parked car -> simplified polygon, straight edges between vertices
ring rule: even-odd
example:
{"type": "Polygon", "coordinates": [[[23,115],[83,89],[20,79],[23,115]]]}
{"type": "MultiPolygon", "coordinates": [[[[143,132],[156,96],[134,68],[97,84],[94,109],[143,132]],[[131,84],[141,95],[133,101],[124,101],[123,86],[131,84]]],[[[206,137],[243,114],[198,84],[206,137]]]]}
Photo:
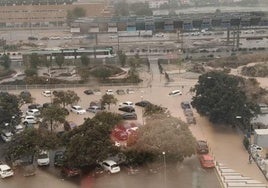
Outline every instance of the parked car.
{"type": "Polygon", "coordinates": [[[1,135],[2,140],[5,142],[10,142],[12,140],[13,134],[13,133],[7,130],[2,130],[1,135]]]}
{"type": "Polygon", "coordinates": [[[20,125],[16,125],[14,128],[13,132],[14,134],[18,134],[24,131],[24,126],[23,126],[19,124],[20,125]]]}
{"type": "Polygon", "coordinates": [[[22,122],[24,125],[32,124],[36,124],[36,123],[40,122],[40,120],[34,116],[25,116],[22,122]]]}
{"type": "Polygon", "coordinates": [[[136,106],[145,107],[151,104],[149,101],[144,100],[136,103],[135,104],[136,106]]]}
{"type": "Polygon", "coordinates": [[[182,95],[182,92],[179,90],[174,90],[170,92],[169,95],[169,96],[173,96],[182,95]]]}
{"type": "Polygon", "coordinates": [[[106,160],[100,163],[102,164],[100,164],[104,169],[106,171],[109,173],[114,174],[114,173],[118,173],[120,172],[120,168],[118,164],[114,161],[110,160],[106,160]]]}
{"type": "Polygon", "coordinates": [[[37,157],[37,162],[38,166],[48,166],[50,163],[49,155],[48,151],[40,151],[37,157]]]}
{"type": "Polygon", "coordinates": [[[43,106],[39,104],[30,104],[28,107],[28,109],[38,109],[38,110],[42,109],[43,106]]]}
{"type": "Polygon", "coordinates": [[[131,106],[124,106],[119,108],[118,109],[118,110],[126,112],[135,112],[135,109],[131,106]]]}
{"type": "Polygon", "coordinates": [[[36,37],[30,36],[29,35],[28,40],[38,40],[38,38],[36,37]]]}
{"type": "Polygon", "coordinates": [[[123,89],[120,89],[116,90],[116,92],[118,95],[122,95],[126,94],[124,90],[123,89]]]}
{"type": "Polygon", "coordinates": [[[109,89],[107,91],[106,89],[106,94],[109,95],[114,95],[113,90],[109,89]]]}
{"type": "Polygon", "coordinates": [[[76,126],[77,128],[77,124],[72,121],[65,121],[64,126],[64,130],[67,131],[74,129],[76,126]]]}
{"type": "Polygon", "coordinates": [[[2,163],[1,161],[0,166],[0,175],[2,179],[5,178],[13,176],[14,174],[13,170],[7,165],[2,163]]]}
{"type": "Polygon", "coordinates": [[[80,106],[76,105],[75,106],[71,106],[71,110],[70,111],[74,113],[78,114],[82,115],[80,114],[85,114],[86,112],[87,111],[80,106]]]}
{"type": "Polygon", "coordinates": [[[131,113],[127,113],[129,112],[125,113],[121,115],[124,120],[137,120],[137,114],[133,112],[131,113]]]}
{"type": "Polygon", "coordinates": [[[198,140],[196,144],[196,150],[198,154],[205,154],[209,153],[209,148],[207,142],[203,140],[198,140]]]}
{"type": "Polygon", "coordinates": [[[46,90],[42,92],[42,95],[46,97],[51,97],[52,93],[50,90],[46,90]]]}
{"type": "Polygon", "coordinates": [[[91,90],[86,90],[83,92],[87,95],[93,95],[95,93],[91,90]]]}
{"type": "Polygon", "coordinates": [[[102,111],[101,107],[97,106],[91,106],[86,110],[89,112],[96,113],[102,111]]]}
{"type": "Polygon", "coordinates": [[[196,120],[194,116],[186,116],[186,120],[188,124],[196,124],[196,120]]]}
{"type": "Polygon", "coordinates": [[[57,167],[62,167],[64,163],[64,151],[56,151],[54,157],[54,166],[57,167]]]}
{"type": "Polygon", "coordinates": [[[29,116],[37,116],[41,115],[40,111],[37,109],[30,109],[26,111],[26,115],[29,116]]]}
{"type": "Polygon", "coordinates": [[[203,168],[214,168],[215,166],[215,164],[212,156],[208,154],[201,154],[203,155],[199,155],[199,159],[200,163],[203,168]]]}
{"type": "Polygon", "coordinates": [[[94,95],[101,95],[102,94],[100,90],[101,89],[94,89],[93,91],[94,95]]]}
{"type": "Polygon", "coordinates": [[[66,177],[72,177],[80,175],[80,173],[81,173],[79,169],[74,167],[68,166],[63,166],[61,169],[61,174],[66,177]]]}
{"type": "Polygon", "coordinates": [[[134,89],[128,89],[126,90],[127,94],[134,94],[135,93],[134,89]]]}
{"type": "Polygon", "coordinates": [[[43,106],[43,108],[46,108],[52,106],[52,103],[46,102],[48,103],[44,103],[43,106]]]}
{"type": "Polygon", "coordinates": [[[193,116],[193,112],[192,109],[187,109],[189,108],[185,109],[184,108],[184,112],[185,116],[193,116]]]}
{"type": "Polygon", "coordinates": [[[121,103],[120,102],[119,107],[129,106],[134,107],[134,103],[130,101],[126,101],[121,103]]]}
{"type": "Polygon", "coordinates": [[[104,168],[99,164],[97,164],[94,169],[93,175],[94,177],[98,177],[102,176],[105,172],[104,168]]]}
{"type": "Polygon", "coordinates": [[[181,108],[184,109],[191,109],[191,105],[190,102],[186,101],[182,101],[184,102],[181,102],[181,108]]]}

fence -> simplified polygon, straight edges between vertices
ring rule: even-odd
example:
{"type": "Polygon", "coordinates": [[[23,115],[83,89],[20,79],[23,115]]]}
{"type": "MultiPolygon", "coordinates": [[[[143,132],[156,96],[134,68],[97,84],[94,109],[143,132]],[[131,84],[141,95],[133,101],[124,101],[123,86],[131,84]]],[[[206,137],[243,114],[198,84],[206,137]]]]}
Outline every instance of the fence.
{"type": "Polygon", "coordinates": [[[75,88],[85,87],[88,88],[95,88],[101,86],[121,86],[138,87],[143,87],[143,86],[138,84],[122,83],[102,83],[97,85],[89,84],[48,84],[30,85],[0,85],[0,91],[17,90],[21,90],[38,89],[54,89],[75,88]]]}

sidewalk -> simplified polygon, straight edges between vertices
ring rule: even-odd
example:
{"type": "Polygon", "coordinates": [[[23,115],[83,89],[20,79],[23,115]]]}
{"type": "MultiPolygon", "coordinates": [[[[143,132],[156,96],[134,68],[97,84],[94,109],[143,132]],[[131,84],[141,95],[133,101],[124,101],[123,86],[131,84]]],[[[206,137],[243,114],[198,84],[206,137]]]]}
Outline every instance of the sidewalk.
{"type": "Polygon", "coordinates": [[[210,153],[214,156],[216,161],[224,164],[228,166],[234,170],[240,173],[244,176],[247,176],[266,184],[268,184],[267,181],[261,171],[258,167],[256,163],[248,164],[249,157],[248,153],[244,147],[242,142],[244,137],[233,128],[220,125],[218,126],[214,125],[214,127],[207,119],[196,114],[197,121],[197,125],[190,125],[190,129],[192,133],[196,138],[196,139],[200,139],[207,140],[210,148],[210,153]]]}

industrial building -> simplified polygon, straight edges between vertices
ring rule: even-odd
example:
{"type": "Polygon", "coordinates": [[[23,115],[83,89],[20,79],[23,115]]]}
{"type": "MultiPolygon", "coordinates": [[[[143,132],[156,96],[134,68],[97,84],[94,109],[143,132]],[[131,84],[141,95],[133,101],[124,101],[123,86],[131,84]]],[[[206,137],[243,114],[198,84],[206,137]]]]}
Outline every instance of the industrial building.
{"type": "Polygon", "coordinates": [[[106,18],[84,19],[79,19],[72,23],[72,28],[80,28],[81,33],[100,33],[124,31],[152,30],[154,32],[169,32],[179,30],[189,31],[194,30],[205,29],[220,28],[225,29],[240,26],[240,28],[257,27],[264,27],[268,26],[268,16],[267,12],[232,12],[224,13],[204,13],[188,14],[184,14],[173,16],[160,16],[138,17],[118,17],[106,18]]]}

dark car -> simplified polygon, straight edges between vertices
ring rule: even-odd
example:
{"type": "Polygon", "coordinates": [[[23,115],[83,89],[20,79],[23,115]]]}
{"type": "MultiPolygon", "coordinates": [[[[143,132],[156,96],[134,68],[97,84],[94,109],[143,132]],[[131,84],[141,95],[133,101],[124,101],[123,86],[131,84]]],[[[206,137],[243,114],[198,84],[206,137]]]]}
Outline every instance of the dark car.
{"type": "Polygon", "coordinates": [[[182,101],[184,102],[181,102],[181,105],[182,109],[191,109],[191,105],[190,102],[186,101],[182,101]]]}
{"type": "Polygon", "coordinates": [[[61,169],[61,174],[66,177],[72,177],[80,175],[80,170],[78,168],[67,166],[63,166],[61,169]]]}
{"type": "Polygon", "coordinates": [[[43,106],[43,108],[46,108],[52,105],[52,103],[44,103],[43,106]]]}
{"type": "Polygon", "coordinates": [[[118,95],[122,95],[126,94],[124,90],[123,89],[120,89],[116,90],[116,92],[118,95]]]}
{"type": "Polygon", "coordinates": [[[65,131],[69,131],[77,127],[77,124],[71,121],[65,121],[64,125],[64,129],[65,131]]]}
{"type": "Polygon", "coordinates": [[[151,104],[149,101],[144,100],[136,103],[135,104],[136,106],[145,107],[151,104]]]}
{"type": "Polygon", "coordinates": [[[137,120],[137,114],[133,112],[131,113],[127,113],[129,112],[125,113],[121,115],[124,120],[137,120]]]}
{"type": "Polygon", "coordinates": [[[198,140],[196,144],[196,150],[198,154],[207,154],[209,151],[208,145],[206,141],[202,140],[198,140]]]}
{"type": "Polygon", "coordinates": [[[126,112],[135,112],[135,109],[131,106],[123,106],[125,107],[120,107],[118,110],[126,112]]]}
{"type": "Polygon", "coordinates": [[[93,95],[95,93],[91,90],[86,90],[83,92],[87,95],[93,95]]]}
{"type": "Polygon", "coordinates": [[[97,164],[95,167],[94,171],[93,172],[93,176],[95,177],[99,177],[105,174],[105,170],[103,168],[100,164],[97,164]]]}
{"type": "Polygon", "coordinates": [[[62,167],[64,163],[64,151],[56,151],[54,157],[54,166],[57,167],[62,167]]]}
{"type": "Polygon", "coordinates": [[[40,110],[43,106],[39,104],[30,104],[28,107],[28,109],[39,109],[40,110]]]}

